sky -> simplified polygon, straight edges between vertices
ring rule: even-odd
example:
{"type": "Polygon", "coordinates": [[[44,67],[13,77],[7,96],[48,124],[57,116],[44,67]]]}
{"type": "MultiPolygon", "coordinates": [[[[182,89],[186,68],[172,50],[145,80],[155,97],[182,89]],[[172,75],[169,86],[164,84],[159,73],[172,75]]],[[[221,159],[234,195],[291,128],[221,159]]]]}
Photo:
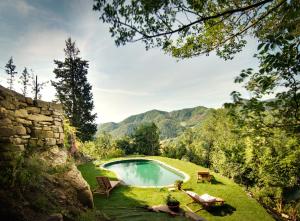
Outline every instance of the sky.
{"type": "MultiPolygon", "coordinates": [[[[7,77],[3,68],[12,55],[19,74],[26,67],[33,70],[39,77],[40,81],[47,81],[56,79],[53,70],[55,66],[53,60],[63,60],[64,54],[65,40],[70,36],[81,52],[80,56],[84,59],[89,61],[88,81],[91,83],[95,107],[94,112],[98,114],[97,123],[118,122],[131,115],[154,109],[169,111],[192,107],[201,106],[216,108],[222,107],[223,103],[231,101],[230,93],[235,90],[243,92],[247,96],[241,85],[234,83],[234,79],[244,68],[257,67],[258,63],[253,57],[257,46],[257,40],[248,38],[248,44],[241,53],[237,54],[233,60],[225,61],[213,54],[209,56],[200,56],[184,60],[179,60],[171,57],[158,48],[147,51],[142,43],[133,43],[120,47],[116,47],[107,26],[98,19],[99,13],[92,11],[93,0],[0,0],[0,84],[7,87],[7,77]]],[[[42,100],[50,101],[55,98],[55,89],[48,83],[42,92],[42,100]]],[[[20,86],[16,84],[14,89],[20,92],[20,86]]]]}

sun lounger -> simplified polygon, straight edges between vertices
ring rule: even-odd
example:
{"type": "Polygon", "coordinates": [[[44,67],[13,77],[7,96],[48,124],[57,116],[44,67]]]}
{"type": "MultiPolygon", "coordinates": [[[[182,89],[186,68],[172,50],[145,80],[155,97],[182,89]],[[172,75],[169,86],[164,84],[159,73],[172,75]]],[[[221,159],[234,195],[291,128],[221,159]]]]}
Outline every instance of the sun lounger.
{"type": "Polygon", "coordinates": [[[93,191],[93,193],[106,194],[108,198],[109,196],[109,192],[120,183],[119,179],[118,181],[111,181],[107,178],[109,177],[101,176],[97,176],[96,179],[99,186],[98,188],[93,191]]]}
{"type": "Polygon", "coordinates": [[[187,195],[193,199],[193,202],[190,203],[192,203],[196,202],[196,203],[200,204],[204,207],[207,208],[211,206],[216,205],[218,204],[223,205],[225,201],[223,199],[209,195],[209,194],[198,195],[197,193],[190,191],[184,191],[187,195]]]}

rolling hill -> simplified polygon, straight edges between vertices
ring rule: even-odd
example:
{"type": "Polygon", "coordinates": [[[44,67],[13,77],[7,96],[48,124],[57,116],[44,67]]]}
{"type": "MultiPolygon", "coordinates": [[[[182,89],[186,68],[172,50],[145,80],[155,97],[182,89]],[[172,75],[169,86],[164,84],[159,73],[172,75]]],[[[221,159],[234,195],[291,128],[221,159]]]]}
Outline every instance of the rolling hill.
{"type": "Polygon", "coordinates": [[[212,109],[201,106],[197,106],[199,107],[189,108],[168,112],[164,111],[156,110],[147,111],[147,112],[131,116],[122,121],[118,123],[111,122],[102,124],[100,124],[98,128],[98,132],[104,131],[109,132],[112,136],[116,138],[121,137],[125,135],[130,135],[139,124],[149,122],[154,122],[158,127],[160,131],[160,135],[161,139],[173,138],[177,136],[182,133],[185,129],[193,127],[201,122],[207,115],[212,109]]]}

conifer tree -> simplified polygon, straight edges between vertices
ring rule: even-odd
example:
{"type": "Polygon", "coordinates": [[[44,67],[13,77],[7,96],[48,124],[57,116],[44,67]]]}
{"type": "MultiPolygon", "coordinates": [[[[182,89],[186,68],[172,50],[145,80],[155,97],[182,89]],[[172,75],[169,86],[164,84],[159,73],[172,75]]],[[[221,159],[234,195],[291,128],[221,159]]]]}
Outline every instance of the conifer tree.
{"type": "Polygon", "coordinates": [[[12,90],[13,90],[14,79],[16,74],[17,74],[17,71],[15,71],[16,67],[17,66],[13,64],[13,58],[11,57],[8,62],[5,66],[5,70],[8,75],[9,75],[8,78],[7,82],[9,86],[9,89],[12,90]]]}
{"type": "Polygon", "coordinates": [[[23,95],[26,97],[27,96],[28,86],[30,86],[30,75],[26,67],[25,67],[22,73],[21,74],[20,78],[20,82],[22,86],[21,90],[23,95]]]}
{"type": "Polygon", "coordinates": [[[66,41],[66,48],[64,49],[65,55],[64,61],[54,60],[56,67],[53,72],[55,73],[56,81],[52,81],[52,85],[55,87],[57,94],[56,94],[58,98],[62,104],[64,108],[65,113],[69,119],[72,126],[77,127],[77,135],[82,141],[91,140],[97,129],[95,122],[96,114],[93,114],[92,111],[94,107],[93,96],[91,92],[92,86],[88,83],[87,79],[88,69],[89,66],[87,61],[79,57],[80,50],[76,46],[74,41],[73,43],[70,37],[66,41]]]}

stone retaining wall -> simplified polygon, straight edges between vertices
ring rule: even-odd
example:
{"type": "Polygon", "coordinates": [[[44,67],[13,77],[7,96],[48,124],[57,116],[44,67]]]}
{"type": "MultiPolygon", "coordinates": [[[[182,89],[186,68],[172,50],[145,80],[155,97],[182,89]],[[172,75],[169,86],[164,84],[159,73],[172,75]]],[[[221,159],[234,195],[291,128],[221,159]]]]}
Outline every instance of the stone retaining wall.
{"type": "Polygon", "coordinates": [[[17,161],[17,159],[32,148],[44,150],[45,149],[53,147],[62,147],[64,142],[63,121],[63,113],[62,106],[59,104],[38,100],[34,102],[31,98],[28,98],[14,91],[5,88],[0,85],[0,166],[15,165],[17,161]]]}

